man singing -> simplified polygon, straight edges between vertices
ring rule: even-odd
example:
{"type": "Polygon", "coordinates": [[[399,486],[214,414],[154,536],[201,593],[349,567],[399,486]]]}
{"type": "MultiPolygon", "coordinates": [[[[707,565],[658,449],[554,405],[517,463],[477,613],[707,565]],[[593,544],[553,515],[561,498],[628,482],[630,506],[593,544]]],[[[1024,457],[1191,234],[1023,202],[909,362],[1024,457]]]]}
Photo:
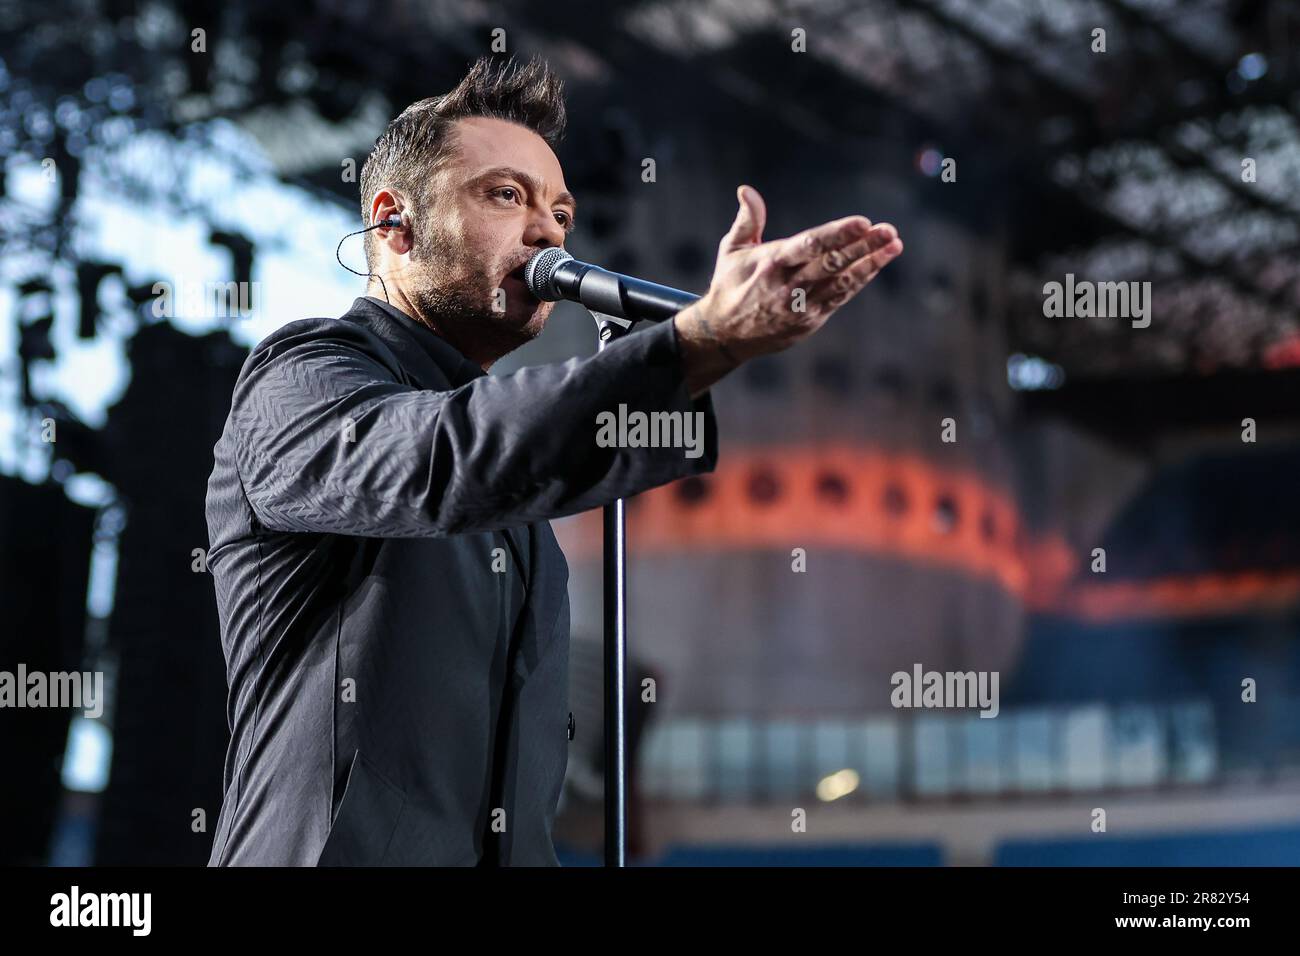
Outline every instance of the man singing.
{"type": "Polygon", "coordinates": [[[414,103],[386,128],[362,170],[361,196],[366,232],[367,267],[377,278],[344,316],[292,321],[257,345],[240,373],[208,486],[206,514],[229,688],[225,793],[208,865],[557,865],[551,830],[567,763],[568,566],[547,522],[716,466],[718,437],[708,387],[739,364],[806,339],[903,249],[894,227],[853,215],[784,239],[762,242],[765,203],[750,186],[738,189],[739,211],[720,248],[709,292],[674,319],[634,332],[587,359],[489,377],[492,363],[540,334],[553,305],[533,298],[522,278],[522,266],[537,250],[564,244],[577,210],[554,151],[566,124],[561,84],[542,62],[496,65],[484,57],[449,94],[414,103]],[[596,440],[598,416],[624,405],[630,411],[704,414],[704,454],[668,447],[607,447],[596,440]],[[793,311],[794,289],[804,289],[806,309],[793,311]]]}

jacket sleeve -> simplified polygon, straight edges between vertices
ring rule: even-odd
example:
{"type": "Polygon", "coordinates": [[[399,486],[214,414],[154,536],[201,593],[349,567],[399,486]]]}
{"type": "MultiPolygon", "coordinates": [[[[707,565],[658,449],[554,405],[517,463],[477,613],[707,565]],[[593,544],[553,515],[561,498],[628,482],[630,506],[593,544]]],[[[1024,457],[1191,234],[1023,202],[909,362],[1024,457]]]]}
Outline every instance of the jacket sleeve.
{"type": "Polygon", "coordinates": [[[295,323],[268,339],[251,355],[237,382],[230,417],[238,472],[254,515],[270,531],[323,532],[370,537],[420,537],[502,529],[588,510],[684,476],[713,471],[717,457],[717,427],[709,392],[692,401],[686,388],[674,323],[664,322],[625,336],[592,357],[520,370],[508,376],[480,376],[457,388],[442,391],[413,388],[399,380],[393,359],[379,339],[352,323],[336,319],[323,324],[295,323]],[[680,412],[703,426],[702,451],[679,447],[603,447],[597,440],[599,414],[618,413],[622,404],[629,412],[680,412]]]}

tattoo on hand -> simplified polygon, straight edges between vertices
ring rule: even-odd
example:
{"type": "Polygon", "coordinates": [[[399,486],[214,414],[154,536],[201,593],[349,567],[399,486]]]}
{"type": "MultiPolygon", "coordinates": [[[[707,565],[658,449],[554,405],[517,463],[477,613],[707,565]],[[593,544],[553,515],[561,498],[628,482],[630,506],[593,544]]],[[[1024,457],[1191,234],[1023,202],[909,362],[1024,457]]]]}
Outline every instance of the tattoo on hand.
{"type": "Polygon", "coordinates": [[[719,351],[731,364],[733,368],[739,366],[740,362],[728,348],[718,339],[702,309],[697,309],[696,314],[708,339],[716,346],[719,351]]]}

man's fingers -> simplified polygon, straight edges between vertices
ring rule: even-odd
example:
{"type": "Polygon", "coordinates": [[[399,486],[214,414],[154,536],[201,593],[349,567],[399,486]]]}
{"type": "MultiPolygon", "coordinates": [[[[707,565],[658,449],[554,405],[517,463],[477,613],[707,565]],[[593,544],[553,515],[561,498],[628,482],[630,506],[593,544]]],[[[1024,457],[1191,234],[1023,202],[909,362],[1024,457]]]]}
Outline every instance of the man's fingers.
{"type": "Polygon", "coordinates": [[[758,191],[744,184],[736,190],[739,206],[736,218],[728,233],[724,236],[720,245],[722,253],[729,252],[742,247],[755,245],[760,242],[766,219],[765,203],[758,191]]]}
{"type": "Polygon", "coordinates": [[[813,261],[830,250],[844,247],[866,236],[871,227],[871,221],[862,216],[851,216],[820,225],[774,243],[773,260],[777,265],[788,268],[799,267],[813,261]]]}
{"type": "Polygon", "coordinates": [[[887,242],[862,257],[846,268],[814,285],[807,297],[810,302],[831,311],[840,307],[860,291],[886,265],[903,251],[903,243],[896,233],[887,242]]]}
{"type": "Polygon", "coordinates": [[[864,237],[845,246],[829,249],[801,267],[788,283],[795,287],[805,288],[849,268],[862,258],[884,247],[898,237],[897,231],[890,223],[873,225],[864,237]]]}

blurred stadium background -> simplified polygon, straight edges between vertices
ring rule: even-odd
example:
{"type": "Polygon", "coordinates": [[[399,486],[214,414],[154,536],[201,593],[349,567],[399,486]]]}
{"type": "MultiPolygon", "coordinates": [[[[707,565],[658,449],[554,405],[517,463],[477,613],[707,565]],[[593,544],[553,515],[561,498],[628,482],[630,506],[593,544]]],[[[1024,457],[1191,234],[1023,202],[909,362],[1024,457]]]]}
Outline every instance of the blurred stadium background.
{"type": "MultiPolygon", "coordinates": [[[[898,224],[908,251],[809,345],[747,366],[714,389],[724,439],[716,474],[655,490],[630,504],[632,701],[653,677],[657,701],[636,706],[632,851],[637,864],[1297,864],[1300,848],[1300,4],[1259,0],[666,0],[619,4],[150,2],[0,3],[0,669],[104,670],[109,704],[99,720],[56,710],[0,712],[0,863],[204,864],[220,802],[227,691],[210,579],[191,568],[206,539],[203,493],[234,377],[249,347],[284,321],[344,311],[363,284],[333,262],[336,241],[357,226],[356,174],[382,125],[410,101],[447,90],[501,29],[509,54],[543,54],[568,82],[571,123],[561,158],[584,212],[570,251],[608,267],[703,292],[741,181],[766,195],[771,238],[853,211],[898,224]],[[999,717],[891,708],[891,673],[924,668],[1001,673],[999,717]],[[1044,318],[1042,285],[1065,277],[1153,283],[1153,322],[1044,318]],[[231,282],[255,293],[233,317],[186,291],[231,282]],[[179,289],[174,316],[155,317],[156,282],[179,289]],[[791,832],[794,807],[808,811],[807,833],[791,832]],[[1093,808],[1107,810],[1107,833],[1092,833],[1093,808]],[[957,442],[940,441],[942,419],[956,421],[957,442]],[[807,572],[792,573],[794,548],[806,550],[807,572]]],[[[566,864],[600,861],[599,515],[556,522],[572,570],[574,738],[559,832],[566,864]]],[[[591,319],[565,303],[542,336],[492,373],[593,351],[591,319]]],[[[357,269],[364,259],[355,237],[341,253],[357,269]]]]}

